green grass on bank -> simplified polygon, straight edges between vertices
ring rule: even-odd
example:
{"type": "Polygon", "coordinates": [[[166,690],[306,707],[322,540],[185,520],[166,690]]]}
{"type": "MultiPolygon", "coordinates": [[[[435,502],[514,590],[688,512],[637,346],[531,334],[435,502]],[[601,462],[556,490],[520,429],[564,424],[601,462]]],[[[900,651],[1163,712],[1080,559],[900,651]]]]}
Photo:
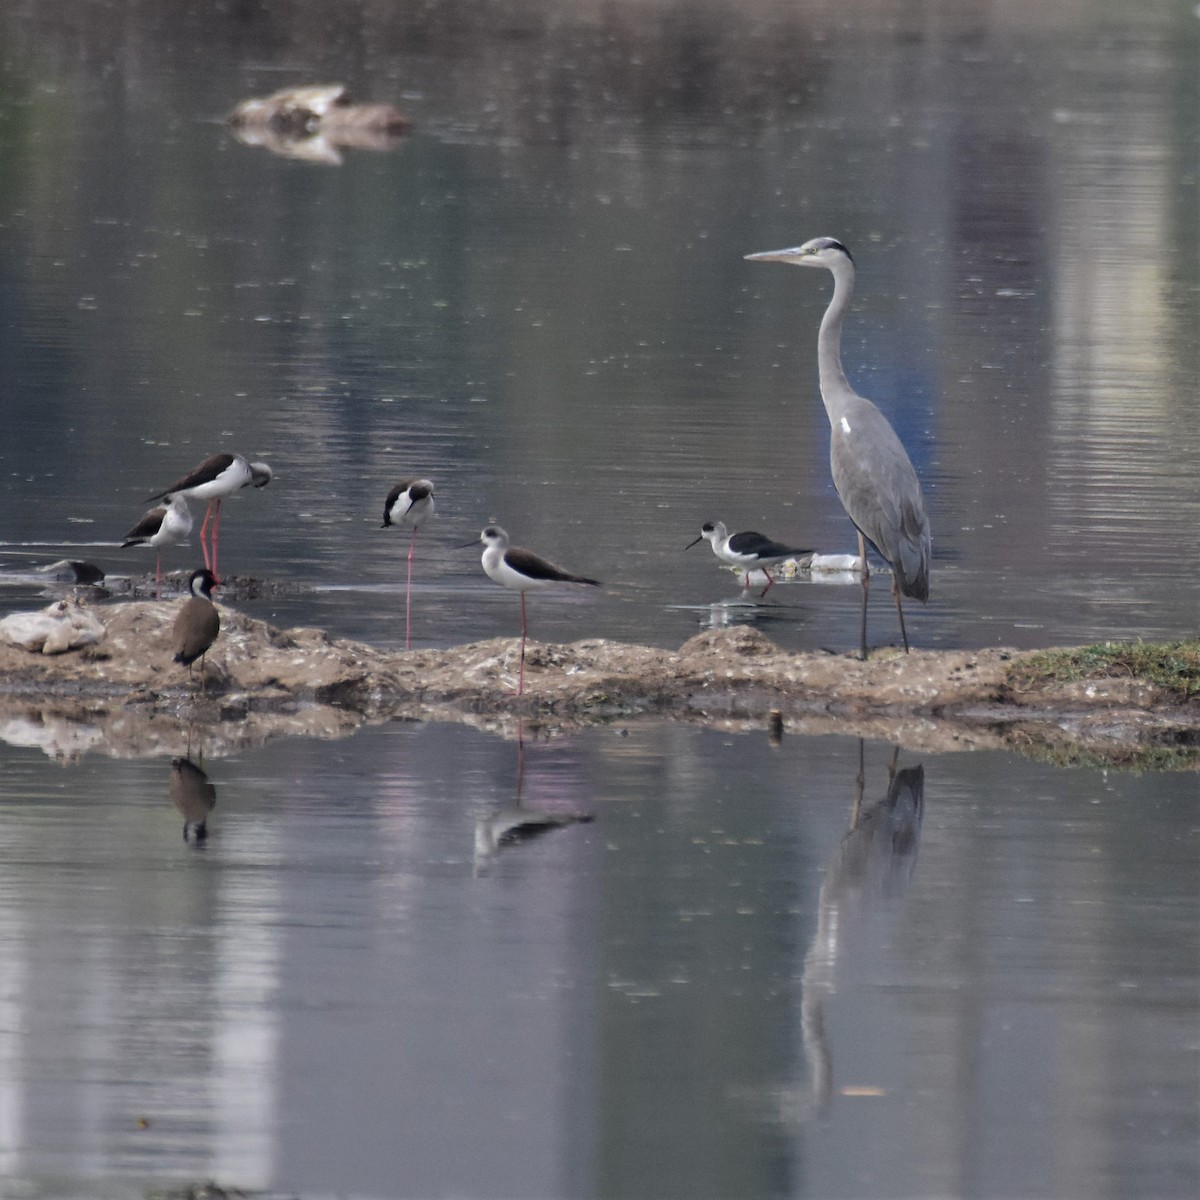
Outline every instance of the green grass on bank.
{"type": "Polygon", "coordinates": [[[1076,648],[1048,650],[1024,657],[1014,665],[1014,684],[1023,687],[1034,687],[1066,682],[1116,678],[1145,681],[1163,689],[1172,700],[1184,702],[1200,697],[1200,639],[1167,643],[1123,642],[1105,642],[1076,648]]]}

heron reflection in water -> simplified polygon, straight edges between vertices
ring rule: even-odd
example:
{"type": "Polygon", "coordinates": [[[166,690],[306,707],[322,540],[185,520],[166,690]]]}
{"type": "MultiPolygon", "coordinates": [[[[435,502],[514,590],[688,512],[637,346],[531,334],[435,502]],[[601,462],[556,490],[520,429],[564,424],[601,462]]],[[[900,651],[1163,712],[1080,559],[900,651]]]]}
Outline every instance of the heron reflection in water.
{"type": "Polygon", "coordinates": [[[186,843],[190,836],[196,845],[203,843],[207,836],[207,818],[216,804],[216,787],[209,780],[207,773],[189,757],[173,757],[170,766],[169,793],[172,804],[183,818],[183,838],[186,843]]]}
{"type": "Polygon", "coordinates": [[[477,820],[475,830],[475,871],[477,875],[484,873],[492,860],[502,849],[526,843],[553,830],[580,823],[590,823],[595,817],[590,813],[577,813],[552,809],[529,808],[523,801],[525,774],[525,754],[523,721],[519,721],[517,743],[518,759],[515,795],[512,802],[477,820]]]}
{"type": "Polygon", "coordinates": [[[809,1094],[790,1115],[807,1120],[827,1113],[833,1092],[833,1064],[825,1026],[825,1004],[834,993],[838,960],[844,955],[855,930],[871,918],[898,906],[908,889],[916,864],[924,808],[924,771],[921,763],[896,771],[898,747],[890,765],[888,791],[882,799],[863,809],[862,801],[865,785],[864,748],[860,739],[858,775],[849,828],[828,863],[819,895],[817,929],[804,962],[801,986],[801,1032],[810,1071],[809,1094]]]}

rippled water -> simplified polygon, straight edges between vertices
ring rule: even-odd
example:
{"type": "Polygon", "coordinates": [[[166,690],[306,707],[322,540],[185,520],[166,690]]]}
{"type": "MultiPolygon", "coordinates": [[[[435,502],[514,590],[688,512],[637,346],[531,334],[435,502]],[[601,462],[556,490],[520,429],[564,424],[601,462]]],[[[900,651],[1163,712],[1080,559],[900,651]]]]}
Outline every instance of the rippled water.
{"type": "MultiPolygon", "coordinates": [[[[293,584],[299,591],[255,611],[394,644],[403,541],[375,529],[390,483],[413,470],[437,480],[441,518],[420,549],[416,638],[439,646],[514,629],[514,601],[484,580],[474,554],[453,549],[494,518],[522,542],[609,585],[583,605],[539,599],[534,634],[551,640],[593,634],[676,644],[706,622],[726,620],[737,587],[702,550],[681,551],[706,519],[835,552],[852,548],[853,535],[829,483],[826,421],[816,393],[813,341],[830,285],[821,275],[743,262],[744,253],[834,232],[857,253],[861,281],[845,347],[849,375],[890,413],[924,478],[936,544],[932,602],[912,618],[918,645],[1035,645],[1118,636],[1177,637],[1194,630],[1195,593],[1185,569],[1200,548],[1194,339],[1200,266],[1193,253],[1196,117],[1169,81],[1192,68],[1197,21],[1163,5],[1135,23],[1097,4],[1030,29],[974,6],[934,6],[947,24],[921,24],[899,7],[880,24],[867,8],[706,8],[683,37],[659,5],[629,6],[628,24],[550,23],[537,3],[492,10],[473,34],[411,53],[415,31],[380,30],[355,8],[341,39],[369,38],[380,58],[373,71],[314,38],[289,57],[257,25],[226,18],[135,38],[132,9],[19,4],[5,17],[6,181],[0,197],[1,379],[5,403],[3,563],[15,570],[69,554],[95,558],[109,571],[145,570],[149,554],[110,547],[143,511],[142,499],[214,450],[237,447],[273,462],[276,485],[227,507],[225,568],[293,584]],[[393,154],[346,153],[339,168],[289,160],[236,143],[216,119],[234,99],[304,77],[302,66],[408,108],[417,131],[393,154]],[[817,32],[801,53],[785,40],[797,27],[817,32]]],[[[736,619],[756,620],[788,646],[845,648],[856,639],[854,587],[790,586],[736,619]]],[[[896,638],[885,587],[874,596],[879,640],[896,638]]],[[[29,602],[28,587],[0,590],[7,608],[29,602]]],[[[178,568],[196,559],[196,545],[166,556],[178,568]]]]}
{"type": "MultiPolygon", "coordinates": [[[[115,547],[150,495],[212,451],[235,448],[274,465],[275,483],[226,505],[221,566],[268,582],[252,614],[401,645],[405,538],[377,528],[390,484],[415,471],[437,480],[439,516],[417,542],[413,642],[441,646],[517,631],[517,599],[487,581],[466,542],[488,521],[606,588],[530,602],[533,638],[604,636],[675,646],[704,625],[750,620],[788,648],[854,646],[858,588],[787,582],[750,604],[704,546],[683,552],[707,519],[836,552],[853,542],[830,482],[813,347],[830,282],[742,255],[832,233],[854,250],[860,282],[843,349],[850,378],[891,416],[922,476],[936,543],[931,601],[908,619],[917,646],[1048,645],[1111,637],[1194,636],[1200,530],[1195,66],[1200,24],[1187,5],[896,3],[387,4],[183,6],[14,0],[0,24],[0,612],[46,602],[30,571],[63,556],[92,558],[111,573],[151,570],[150,554],[115,547]],[[348,150],[335,168],[236,143],[219,118],[240,98],[322,78],[406,108],[415,132],[390,154],[348,150]]],[[[0,730],[0,1195],[132,1196],[188,1180],[323,1196],[1193,1196],[1198,1190],[1195,777],[1067,772],[1002,755],[899,754],[898,769],[924,767],[923,821],[890,839],[852,835],[858,743],[667,727],[597,730],[555,745],[514,743],[465,728],[391,725],[342,741],[281,743],[202,763],[217,791],[206,845],[183,842],[166,757],[118,762],[95,750],[90,729],[37,719],[0,730]],[[492,853],[485,840],[520,788],[526,806],[595,818],[492,853]],[[34,747],[79,753],[63,767],[34,747]]],[[[861,828],[880,830],[892,750],[868,743],[861,828]]],[[[873,638],[896,639],[883,584],[873,590],[873,638]]],[[[165,565],[193,565],[195,541],[165,565]]]]}

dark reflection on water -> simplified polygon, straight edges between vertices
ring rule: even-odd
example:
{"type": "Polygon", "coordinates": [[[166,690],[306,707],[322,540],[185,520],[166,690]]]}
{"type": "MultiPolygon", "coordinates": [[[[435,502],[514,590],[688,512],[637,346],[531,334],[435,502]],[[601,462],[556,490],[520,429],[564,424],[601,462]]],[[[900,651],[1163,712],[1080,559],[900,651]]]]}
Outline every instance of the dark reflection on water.
{"type": "Polygon", "coordinates": [[[183,837],[185,841],[191,840],[198,845],[207,839],[207,819],[216,803],[216,789],[204,769],[188,757],[176,757],[171,760],[169,791],[171,801],[183,819],[183,837]]]}
{"type": "Polygon", "coordinates": [[[478,874],[488,869],[495,855],[507,848],[518,847],[556,830],[564,829],[573,824],[590,822],[595,818],[593,813],[573,811],[556,803],[551,806],[530,804],[525,798],[525,741],[524,724],[522,720],[518,727],[516,787],[512,799],[496,807],[477,820],[475,828],[475,867],[478,874]]]}
{"type": "Polygon", "coordinates": [[[1191,945],[1197,920],[1194,778],[1067,772],[998,754],[912,757],[849,738],[806,739],[657,726],[516,745],[462,727],[387,725],[338,743],[279,743],[203,768],[220,797],[201,854],[180,838],[179,811],[163,801],[168,759],[50,765],[37,751],[0,745],[0,956],[1,1177],[10,1188],[128,1196],[184,1178],[323,1196],[481,1196],[1194,1195],[1196,1188],[1198,971],[1191,945]],[[480,858],[478,831],[514,805],[531,814],[595,817],[480,858]]]}
{"type": "MultiPolygon", "coordinates": [[[[924,803],[924,769],[920,764],[896,771],[897,752],[893,758],[886,797],[863,810],[862,805],[865,782],[864,747],[860,741],[860,768],[848,830],[827,866],[817,903],[817,929],[805,959],[802,983],[801,1025],[810,1078],[809,1092],[798,1102],[793,1098],[784,1110],[795,1120],[828,1115],[833,1095],[834,1071],[826,1025],[826,1004],[836,992],[835,977],[843,942],[855,936],[855,925],[870,919],[874,911],[897,908],[907,889],[916,865],[924,803]]],[[[883,1095],[881,1088],[857,1088],[855,1095],[883,1095]]]]}

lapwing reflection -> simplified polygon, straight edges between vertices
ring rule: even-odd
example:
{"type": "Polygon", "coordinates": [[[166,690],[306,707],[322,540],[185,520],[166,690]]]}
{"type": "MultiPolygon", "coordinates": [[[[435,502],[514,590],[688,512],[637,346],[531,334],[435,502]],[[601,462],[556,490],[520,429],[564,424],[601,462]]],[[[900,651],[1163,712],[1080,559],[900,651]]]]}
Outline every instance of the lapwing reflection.
{"type": "Polygon", "coordinates": [[[551,831],[575,824],[592,822],[593,814],[529,808],[523,801],[525,765],[523,722],[518,722],[518,753],[517,778],[514,801],[477,820],[475,830],[475,874],[485,872],[493,857],[503,849],[531,841],[551,831]]]}
{"type": "Polygon", "coordinates": [[[827,1113],[833,1092],[833,1064],[825,1027],[825,1003],[835,992],[837,962],[863,921],[897,905],[907,890],[915,868],[923,815],[924,773],[921,763],[896,771],[897,747],[889,771],[889,786],[885,797],[863,809],[862,802],[865,784],[864,749],[860,739],[858,775],[849,828],[828,864],[819,896],[817,929],[804,962],[801,999],[801,1025],[803,1042],[811,1073],[809,1098],[794,1115],[806,1120],[827,1113]]]}
{"type": "Polygon", "coordinates": [[[198,844],[203,842],[207,836],[206,821],[216,802],[216,788],[209,780],[207,773],[188,757],[176,757],[171,760],[169,792],[172,803],[184,820],[183,837],[185,842],[191,840],[198,844]]]}

